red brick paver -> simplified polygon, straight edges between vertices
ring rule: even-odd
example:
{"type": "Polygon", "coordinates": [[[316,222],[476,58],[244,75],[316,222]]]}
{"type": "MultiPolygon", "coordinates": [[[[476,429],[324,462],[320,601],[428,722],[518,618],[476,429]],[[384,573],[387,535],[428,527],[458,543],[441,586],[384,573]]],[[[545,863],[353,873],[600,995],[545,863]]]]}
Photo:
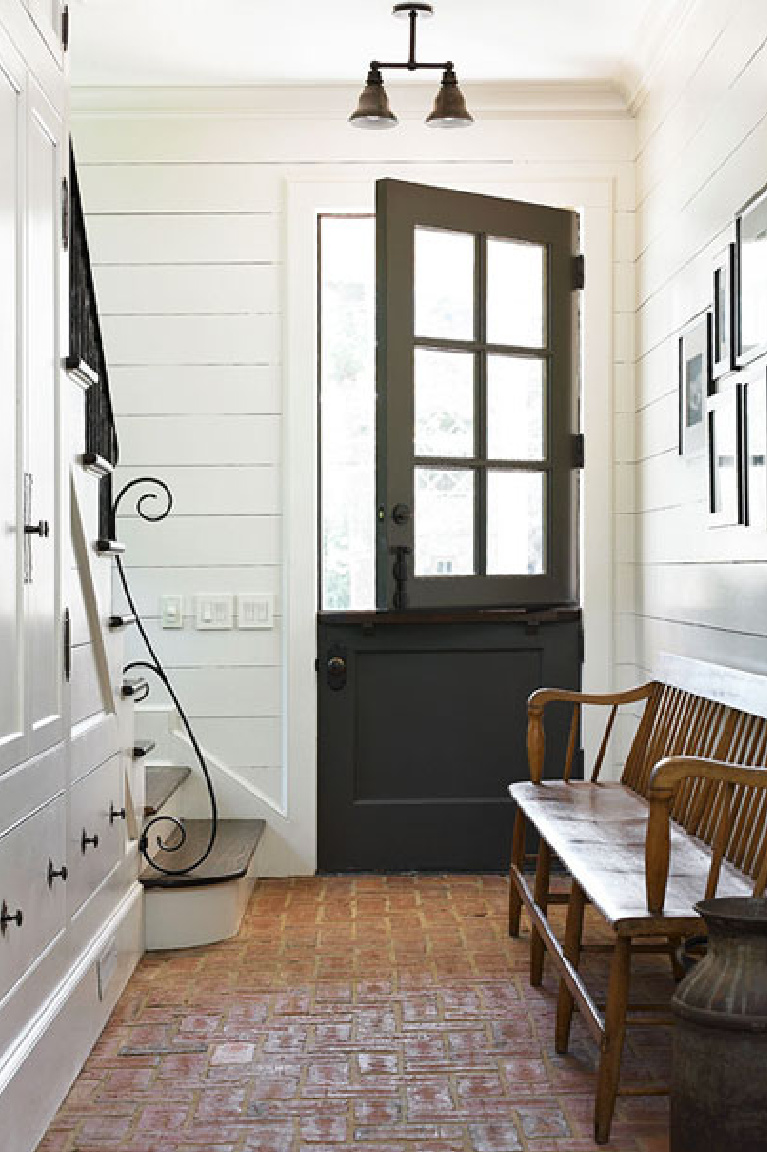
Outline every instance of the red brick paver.
{"type": "MultiPolygon", "coordinates": [[[[557,1056],[552,1046],[556,983],[549,971],[540,990],[527,983],[527,936],[510,941],[506,933],[507,880],[492,876],[361,876],[259,881],[237,939],[201,949],[145,955],[38,1152],[518,1152],[595,1152],[592,1136],[595,1048],[576,1016],[570,1055],[557,1056]]],[[[619,1099],[609,1148],[616,1152],[668,1152],[666,1098],[634,1095],[619,1099]]],[[[624,1060],[626,1083],[656,1086],[668,1076],[669,1044],[666,1029],[650,1028],[631,1031],[624,1060]]],[[[668,961],[641,957],[632,986],[632,1000],[654,1002],[671,994],[668,961]]],[[[592,956],[584,964],[589,986],[605,992],[606,957],[592,956]]],[[[589,937],[600,930],[589,922],[589,937]]]]}

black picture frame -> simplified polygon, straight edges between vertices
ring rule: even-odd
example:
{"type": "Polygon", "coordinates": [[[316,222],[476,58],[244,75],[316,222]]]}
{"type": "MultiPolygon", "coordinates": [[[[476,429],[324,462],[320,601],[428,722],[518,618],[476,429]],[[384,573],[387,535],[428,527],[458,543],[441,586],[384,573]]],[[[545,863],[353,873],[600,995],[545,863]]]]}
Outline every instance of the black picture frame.
{"type": "Polygon", "coordinates": [[[744,497],[742,477],[742,384],[735,383],[709,397],[707,408],[707,432],[709,499],[709,525],[713,527],[728,526],[741,524],[744,518],[744,497]]]}
{"type": "Polygon", "coordinates": [[[712,390],[711,363],[711,341],[712,319],[711,312],[707,311],[697,317],[684,327],[679,339],[678,382],[679,404],[679,453],[683,456],[696,456],[705,452],[706,436],[706,400],[712,390]]]}
{"type": "Polygon", "coordinates": [[[767,351],[767,187],[749,201],[736,216],[735,222],[736,230],[736,321],[735,325],[736,343],[736,367],[742,367],[767,351]]]}
{"type": "Polygon", "coordinates": [[[735,283],[736,245],[732,241],[715,259],[713,268],[712,321],[711,344],[711,377],[713,382],[736,368],[735,341],[735,283]]]}
{"type": "Polygon", "coordinates": [[[767,370],[763,364],[752,376],[743,382],[743,445],[744,461],[743,466],[745,497],[745,524],[762,531],[767,531],[767,370]]]}

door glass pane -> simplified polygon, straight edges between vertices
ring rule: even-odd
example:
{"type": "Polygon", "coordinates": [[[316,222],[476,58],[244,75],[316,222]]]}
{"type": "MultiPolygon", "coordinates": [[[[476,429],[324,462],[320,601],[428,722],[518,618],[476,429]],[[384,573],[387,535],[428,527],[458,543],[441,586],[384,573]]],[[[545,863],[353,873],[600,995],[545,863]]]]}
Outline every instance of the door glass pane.
{"type": "Polygon", "coordinates": [[[489,355],[487,362],[487,434],[488,454],[490,458],[516,460],[540,460],[544,458],[544,364],[543,360],[509,356],[489,355]]]}
{"type": "Polygon", "coordinates": [[[545,311],[545,291],[546,285],[545,268],[546,248],[540,245],[490,237],[487,243],[487,338],[490,343],[536,348],[546,346],[545,311]]]}
{"type": "Polygon", "coordinates": [[[415,576],[470,575],[474,573],[474,474],[471,470],[415,468],[415,576]]]}
{"type": "Polygon", "coordinates": [[[320,281],[321,535],[321,609],[328,610],[372,609],[375,605],[375,232],[374,217],[323,217],[320,222],[320,281]]]}
{"type": "Polygon", "coordinates": [[[488,471],[487,513],[487,571],[489,575],[535,575],[544,572],[544,473],[538,472],[492,471],[488,471]]]}
{"type": "Polygon", "coordinates": [[[463,339],[472,339],[474,335],[474,236],[470,234],[422,228],[415,228],[415,275],[414,288],[415,336],[463,339]]]}
{"type": "Polygon", "coordinates": [[[474,453],[474,357],[471,353],[434,351],[416,347],[414,376],[415,392],[415,452],[417,456],[435,456],[468,457],[474,453]]]}

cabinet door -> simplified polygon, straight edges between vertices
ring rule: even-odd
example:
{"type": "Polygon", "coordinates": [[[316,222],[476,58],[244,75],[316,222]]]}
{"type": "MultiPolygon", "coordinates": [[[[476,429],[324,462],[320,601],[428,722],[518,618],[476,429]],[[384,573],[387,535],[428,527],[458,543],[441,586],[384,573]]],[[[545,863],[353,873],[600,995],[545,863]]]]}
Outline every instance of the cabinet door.
{"type": "Polygon", "coordinates": [[[22,629],[23,586],[22,565],[24,542],[22,528],[22,409],[21,400],[23,347],[22,328],[21,261],[25,118],[25,85],[23,68],[4,33],[0,29],[0,138],[3,142],[3,162],[0,167],[0,653],[0,772],[23,760],[27,754],[25,731],[22,629]]]}
{"type": "Polygon", "coordinates": [[[34,22],[48,45],[56,60],[60,63],[62,54],[62,16],[64,5],[60,0],[27,0],[27,6],[34,22]]]}
{"type": "Polygon", "coordinates": [[[27,143],[27,163],[26,414],[25,515],[28,529],[25,634],[30,751],[33,755],[62,738],[63,661],[60,598],[60,554],[61,503],[59,427],[59,297],[60,292],[62,124],[34,82],[30,80],[27,143]]]}

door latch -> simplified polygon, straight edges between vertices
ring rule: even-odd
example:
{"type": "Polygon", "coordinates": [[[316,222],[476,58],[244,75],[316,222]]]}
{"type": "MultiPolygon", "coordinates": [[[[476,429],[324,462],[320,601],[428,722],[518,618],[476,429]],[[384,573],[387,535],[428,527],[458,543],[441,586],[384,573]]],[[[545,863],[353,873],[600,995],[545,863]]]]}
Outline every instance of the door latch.
{"type": "Polygon", "coordinates": [[[347,667],[346,650],[339,647],[334,647],[329,650],[326,665],[327,682],[330,689],[334,691],[339,691],[345,687],[347,679],[347,667]]]}
{"type": "Polygon", "coordinates": [[[398,610],[405,610],[408,606],[408,597],[407,584],[408,578],[407,557],[413,552],[409,546],[401,545],[390,549],[395,557],[392,572],[395,582],[395,589],[393,597],[393,607],[398,610]]]}

